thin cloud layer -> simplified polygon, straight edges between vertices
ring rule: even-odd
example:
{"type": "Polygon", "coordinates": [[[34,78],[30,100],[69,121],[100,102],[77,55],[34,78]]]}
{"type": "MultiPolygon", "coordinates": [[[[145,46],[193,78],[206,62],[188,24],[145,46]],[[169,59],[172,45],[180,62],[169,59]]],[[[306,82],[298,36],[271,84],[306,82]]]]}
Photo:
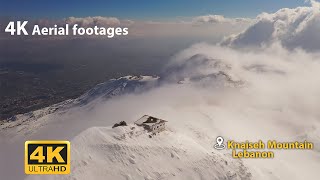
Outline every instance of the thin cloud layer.
{"type": "Polygon", "coordinates": [[[87,17],[81,18],[73,17],[69,17],[64,20],[65,22],[71,25],[76,24],[78,24],[83,27],[87,27],[98,26],[103,27],[114,26],[118,26],[122,25],[125,26],[130,25],[134,23],[134,21],[128,20],[119,20],[118,18],[112,17],[108,17],[97,16],[93,17],[87,17]]]}
{"type": "Polygon", "coordinates": [[[311,1],[311,7],[298,7],[293,9],[285,8],[281,9],[276,12],[272,14],[267,13],[263,13],[257,16],[256,21],[253,25],[243,32],[237,35],[232,36],[226,39],[222,44],[227,45],[234,47],[246,47],[263,46],[272,44],[276,42],[280,42],[283,46],[290,49],[297,48],[301,48],[310,51],[320,50],[320,33],[319,35],[320,27],[320,3],[315,1],[311,1]]]}
{"type": "Polygon", "coordinates": [[[109,27],[128,26],[132,26],[135,22],[131,20],[125,20],[119,19],[115,17],[111,17],[93,16],[94,17],[88,16],[90,17],[70,17],[62,19],[55,20],[49,19],[43,19],[31,20],[30,23],[32,24],[36,24],[42,27],[49,27],[55,25],[63,26],[66,24],[72,25],[77,24],[82,27],[93,27],[95,26],[108,28],[109,27]]]}
{"type": "Polygon", "coordinates": [[[202,24],[208,24],[225,23],[233,23],[231,24],[240,23],[251,23],[252,21],[252,19],[246,18],[227,18],[221,15],[207,15],[203,16],[200,16],[193,18],[192,22],[195,24],[199,25],[202,24]]]}

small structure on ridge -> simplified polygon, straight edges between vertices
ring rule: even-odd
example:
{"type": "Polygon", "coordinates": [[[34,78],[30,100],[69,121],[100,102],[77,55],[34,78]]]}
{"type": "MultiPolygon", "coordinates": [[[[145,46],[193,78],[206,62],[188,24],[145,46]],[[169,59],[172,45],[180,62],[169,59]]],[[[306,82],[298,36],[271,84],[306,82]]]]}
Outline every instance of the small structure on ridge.
{"type": "Polygon", "coordinates": [[[139,126],[141,126],[148,131],[153,133],[157,133],[162,131],[166,129],[166,125],[164,124],[168,121],[154,117],[147,115],[145,115],[133,123],[139,126]]]}

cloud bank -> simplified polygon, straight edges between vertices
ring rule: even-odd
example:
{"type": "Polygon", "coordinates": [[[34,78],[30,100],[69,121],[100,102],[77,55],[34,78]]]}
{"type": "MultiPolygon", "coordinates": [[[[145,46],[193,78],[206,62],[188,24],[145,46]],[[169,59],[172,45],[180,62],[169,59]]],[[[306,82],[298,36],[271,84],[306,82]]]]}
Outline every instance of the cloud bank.
{"type": "MultiPolygon", "coordinates": [[[[320,103],[317,99],[320,95],[320,73],[320,54],[306,52],[299,50],[289,50],[279,45],[274,45],[258,51],[254,50],[239,50],[202,43],[193,46],[177,54],[168,65],[168,69],[180,70],[175,73],[168,73],[169,79],[173,76],[185,81],[168,81],[159,86],[141,93],[134,93],[93,104],[93,107],[77,109],[68,113],[67,117],[56,117],[57,124],[65,122],[74,128],[71,132],[77,132],[77,126],[92,126],[96,125],[109,126],[121,120],[126,120],[129,124],[144,114],[149,114],[169,120],[168,125],[171,131],[183,134],[194,139],[201,139],[200,145],[211,151],[214,138],[219,135],[229,139],[240,141],[249,140],[253,141],[274,139],[280,141],[301,141],[308,140],[314,142],[318,148],[320,141],[319,137],[320,125],[320,113],[318,109],[320,103]],[[233,82],[224,77],[231,77],[233,81],[240,80],[244,83],[240,86],[230,86],[233,82]]],[[[288,179],[292,180],[309,179],[317,179],[320,166],[318,158],[320,149],[316,148],[314,151],[275,151],[276,157],[270,161],[266,160],[243,160],[253,175],[253,179],[288,179]]],[[[42,129],[42,132],[48,134],[49,130],[42,129]]]]}
{"type": "Polygon", "coordinates": [[[226,45],[234,47],[252,47],[269,45],[276,42],[280,42],[283,46],[290,49],[297,48],[301,48],[310,51],[320,50],[320,37],[319,33],[320,29],[320,3],[315,1],[311,1],[311,7],[298,7],[293,9],[285,8],[281,9],[276,12],[271,14],[267,13],[263,13],[257,16],[256,21],[253,25],[240,34],[228,38],[221,44],[226,45]]]}
{"type": "MultiPolygon", "coordinates": [[[[141,94],[132,94],[115,99],[99,105],[94,110],[89,116],[91,118],[104,120],[106,116],[112,119],[135,119],[144,114],[151,114],[169,120],[171,130],[184,133],[190,137],[199,136],[203,138],[202,146],[209,147],[216,136],[221,135],[226,138],[241,141],[250,140],[255,141],[260,139],[264,140],[275,139],[279,141],[298,141],[310,140],[319,146],[320,116],[318,109],[320,105],[317,99],[320,95],[320,77],[320,54],[313,54],[298,50],[288,50],[277,44],[259,51],[237,50],[230,48],[206,44],[197,44],[177,54],[167,68],[182,69],[177,72],[180,78],[186,80],[179,83],[168,83],[154,89],[141,94]],[[229,82],[226,77],[217,73],[222,72],[235,80],[241,80],[244,84],[240,86],[228,86],[234,82],[229,82]],[[195,77],[200,77],[193,81],[189,80],[195,77]]],[[[320,161],[318,161],[319,149],[312,151],[276,151],[276,158],[271,161],[265,160],[244,161],[249,168],[253,175],[253,179],[316,179],[318,175],[317,170],[320,166],[320,161]]]]}

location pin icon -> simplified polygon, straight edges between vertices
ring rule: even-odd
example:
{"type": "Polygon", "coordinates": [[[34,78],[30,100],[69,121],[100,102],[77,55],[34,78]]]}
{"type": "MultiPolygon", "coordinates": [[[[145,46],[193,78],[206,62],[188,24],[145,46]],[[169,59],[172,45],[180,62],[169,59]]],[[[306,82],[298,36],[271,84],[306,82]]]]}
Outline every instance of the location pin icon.
{"type": "Polygon", "coordinates": [[[225,145],[223,144],[224,140],[223,137],[219,136],[216,138],[216,144],[214,146],[215,149],[220,150],[225,149],[225,145]]]}
{"type": "Polygon", "coordinates": [[[216,140],[219,147],[221,147],[224,140],[221,136],[218,136],[216,140]]]}

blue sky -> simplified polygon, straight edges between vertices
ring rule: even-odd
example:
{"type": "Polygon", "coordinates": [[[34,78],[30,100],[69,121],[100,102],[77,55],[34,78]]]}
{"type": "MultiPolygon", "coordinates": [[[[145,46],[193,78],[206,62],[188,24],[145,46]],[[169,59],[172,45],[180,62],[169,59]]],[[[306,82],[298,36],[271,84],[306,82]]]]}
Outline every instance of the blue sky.
{"type": "Polygon", "coordinates": [[[111,16],[130,19],[167,19],[179,17],[187,17],[211,14],[220,14],[229,17],[253,17],[262,12],[273,12],[281,8],[288,7],[297,7],[305,4],[303,0],[157,0],[96,0],[94,1],[84,0],[13,0],[1,0],[0,5],[0,16],[25,17],[32,17],[37,18],[41,17],[52,18],[59,18],[73,16],[79,17],[92,16],[111,16]]]}

